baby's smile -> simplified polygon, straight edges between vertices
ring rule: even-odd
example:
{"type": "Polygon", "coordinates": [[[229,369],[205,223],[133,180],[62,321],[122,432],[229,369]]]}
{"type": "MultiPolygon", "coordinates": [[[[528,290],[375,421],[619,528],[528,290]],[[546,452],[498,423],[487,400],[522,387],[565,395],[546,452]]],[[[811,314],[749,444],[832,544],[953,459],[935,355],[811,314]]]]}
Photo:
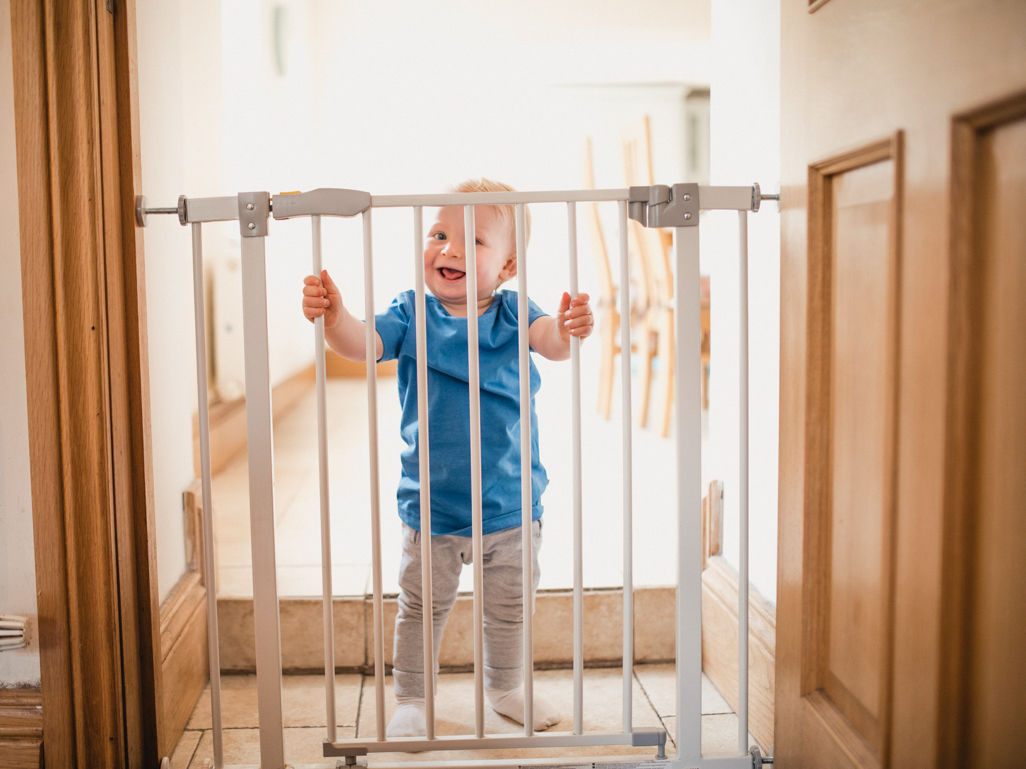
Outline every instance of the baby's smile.
{"type": "Polygon", "coordinates": [[[453,268],[446,267],[438,268],[438,271],[443,280],[447,282],[457,282],[465,277],[465,271],[461,271],[453,268]]]}

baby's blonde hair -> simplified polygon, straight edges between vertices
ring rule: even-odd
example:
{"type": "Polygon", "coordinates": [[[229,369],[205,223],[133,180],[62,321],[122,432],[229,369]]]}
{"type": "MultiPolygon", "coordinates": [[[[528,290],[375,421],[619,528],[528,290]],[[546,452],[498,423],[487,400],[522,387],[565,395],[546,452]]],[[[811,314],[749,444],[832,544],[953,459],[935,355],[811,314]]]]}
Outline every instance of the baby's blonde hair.
{"type": "MultiPolygon", "coordinates": [[[[476,179],[470,179],[460,182],[451,189],[454,193],[504,192],[516,192],[515,188],[502,182],[481,177],[476,179]]],[[[515,229],[515,206],[511,204],[493,206],[500,218],[509,225],[511,236],[511,242],[515,251],[516,238],[515,229]]],[[[530,243],[531,229],[531,214],[530,207],[525,204],[525,227],[526,241],[525,246],[530,243]]]]}

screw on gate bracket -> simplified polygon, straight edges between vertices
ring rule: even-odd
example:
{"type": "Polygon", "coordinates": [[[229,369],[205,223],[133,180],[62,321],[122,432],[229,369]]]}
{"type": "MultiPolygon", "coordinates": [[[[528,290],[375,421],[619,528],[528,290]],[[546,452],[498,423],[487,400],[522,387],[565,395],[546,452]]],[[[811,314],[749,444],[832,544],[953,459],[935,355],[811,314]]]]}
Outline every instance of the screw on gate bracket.
{"type": "Polygon", "coordinates": [[[263,237],[267,235],[267,224],[270,213],[270,196],[268,192],[250,192],[248,193],[240,193],[238,197],[238,207],[241,236],[245,238],[250,237],[263,237]]]}
{"type": "Polygon", "coordinates": [[[644,226],[653,228],[670,227],[697,226],[699,222],[699,185],[692,183],[674,185],[670,187],[666,185],[655,185],[629,188],[628,210],[630,218],[639,222],[644,226]]]}

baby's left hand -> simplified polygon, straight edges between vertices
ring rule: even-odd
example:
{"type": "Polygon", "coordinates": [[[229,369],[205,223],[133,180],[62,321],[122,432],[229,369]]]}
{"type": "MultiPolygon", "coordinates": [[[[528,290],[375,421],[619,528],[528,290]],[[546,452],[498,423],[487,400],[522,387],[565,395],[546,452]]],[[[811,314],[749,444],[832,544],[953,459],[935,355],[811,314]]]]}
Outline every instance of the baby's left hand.
{"type": "Polygon", "coordinates": [[[568,345],[571,336],[583,339],[592,333],[594,325],[594,317],[589,303],[590,299],[589,295],[585,293],[580,293],[572,299],[569,293],[564,292],[559,308],[558,317],[559,323],[558,327],[561,339],[568,345]]]}

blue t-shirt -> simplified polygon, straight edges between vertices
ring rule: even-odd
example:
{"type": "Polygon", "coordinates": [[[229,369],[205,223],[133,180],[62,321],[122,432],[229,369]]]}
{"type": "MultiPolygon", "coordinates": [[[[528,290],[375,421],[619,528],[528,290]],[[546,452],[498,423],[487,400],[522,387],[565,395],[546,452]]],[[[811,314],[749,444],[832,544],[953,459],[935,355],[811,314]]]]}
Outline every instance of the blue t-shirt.
{"type": "MultiPolygon", "coordinates": [[[[428,371],[429,437],[432,534],[471,536],[471,479],[468,344],[467,319],[450,315],[435,297],[426,297],[428,371]]],[[[521,463],[517,293],[513,291],[497,292],[490,307],[478,318],[479,342],[483,533],[487,534],[521,525],[521,463]]],[[[406,445],[402,453],[402,475],[397,493],[400,518],[409,526],[420,531],[418,400],[416,366],[415,291],[401,293],[386,311],[376,316],[376,329],[385,347],[381,360],[398,359],[398,390],[402,408],[401,433],[406,445]]],[[[548,483],[547,474],[539,459],[537,422],[534,398],[540,387],[540,376],[532,360],[530,366],[533,521],[542,517],[541,495],[548,483]]],[[[529,323],[546,314],[535,304],[529,301],[529,323]]]]}

